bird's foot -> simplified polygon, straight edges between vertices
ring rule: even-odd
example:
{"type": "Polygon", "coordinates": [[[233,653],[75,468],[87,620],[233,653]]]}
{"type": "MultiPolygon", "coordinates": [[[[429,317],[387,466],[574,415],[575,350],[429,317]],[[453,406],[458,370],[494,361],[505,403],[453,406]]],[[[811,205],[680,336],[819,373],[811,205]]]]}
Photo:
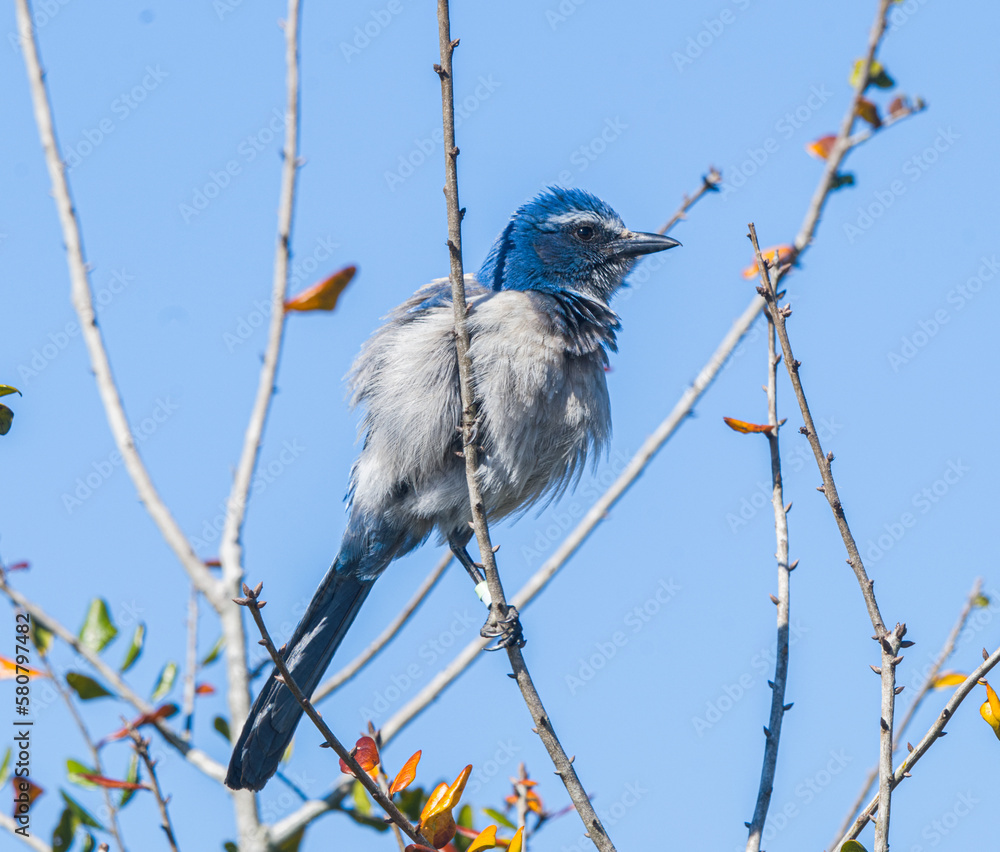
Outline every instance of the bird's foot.
{"type": "Polygon", "coordinates": [[[489,639],[497,639],[497,644],[485,650],[494,651],[511,647],[523,647],[526,642],[519,619],[519,614],[515,607],[508,605],[505,614],[500,618],[496,613],[496,607],[491,607],[489,617],[480,631],[481,637],[489,639]]]}

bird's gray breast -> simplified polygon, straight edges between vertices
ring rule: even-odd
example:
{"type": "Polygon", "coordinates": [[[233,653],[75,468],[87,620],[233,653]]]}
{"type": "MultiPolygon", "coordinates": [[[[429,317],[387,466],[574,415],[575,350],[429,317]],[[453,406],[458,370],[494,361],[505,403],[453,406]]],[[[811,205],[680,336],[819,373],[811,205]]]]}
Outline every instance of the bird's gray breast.
{"type": "Polygon", "coordinates": [[[536,292],[501,291],[476,301],[469,315],[473,370],[480,415],[480,439],[483,448],[481,474],[488,512],[497,518],[528,506],[547,494],[557,494],[581,473],[588,453],[602,451],[610,436],[610,409],[604,369],[605,355],[599,344],[580,352],[579,341],[569,338],[554,297],[536,292]]]}

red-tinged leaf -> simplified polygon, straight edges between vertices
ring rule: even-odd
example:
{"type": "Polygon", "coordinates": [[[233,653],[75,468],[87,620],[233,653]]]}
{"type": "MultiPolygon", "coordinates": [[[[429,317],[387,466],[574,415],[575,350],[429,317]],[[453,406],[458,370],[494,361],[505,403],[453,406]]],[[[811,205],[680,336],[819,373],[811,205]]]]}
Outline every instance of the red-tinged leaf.
{"type": "Polygon", "coordinates": [[[43,788],[35,783],[28,777],[19,777],[15,776],[11,781],[15,801],[14,808],[14,815],[17,816],[18,805],[24,805],[25,801],[18,802],[17,797],[27,793],[27,805],[29,809],[32,803],[45,792],[43,788]]]}
{"type": "Polygon", "coordinates": [[[195,688],[195,695],[212,695],[216,693],[215,687],[208,683],[198,683],[195,688]]]}
{"type": "Polygon", "coordinates": [[[909,108],[908,99],[904,96],[901,95],[894,98],[888,105],[888,112],[891,116],[895,117],[907,111],[909,108]]]}
{"type": "Polygon", "coordinates": [[[491,825],[478,834],[465,852],[477,852],[480,850],[496,848],[496,836],[497,826],[491,825]]]}
{"type": "Polygon", "coordinates": [[[805,149],[812,156],[818,159],[825,160],[828,158],[837,136],[832,134],[823,136],[806,144],[805,149]]]}
{"type": "Polygon", "coordinates": [[[742,433],[765,433],[770,434],[773,427],[769,424],[755,424],[727,417],[723,417],[724,421],[732,430],[742,433]]]}
{"type": "Polygon", "coordinates": [[[97,745],[102,746],[110,742],[119,740],[125,738],[128,734],[130,727],[137,729],[145,725],[153,723],[161,719],[169,718],[175,715],[179,712],[178,706],[172,702],[161,706],[150,713],[140,715],[130,723],[130,725],[117,730],[104,738],[97,745]]]}
{"type": "MultiPolygon", "coordinates": [[[[793,246],[786,244],[770,247],[761,251],[762,257],[771,265],[783,263],[790,257],[793,251],[793,246]]],[[[745,279],[750,280],[757,278],[759,274],[756,259],[753,264],[743,269],[742,274],[745,279]]]]}
{"type": "Polygon", "coordinates": [[[507,852],[521,852],[523,839],[522,837],[523,833],[523,826],[518,828],[507,849],[507,852]]]}
{"type": "Polygon", "coordinates": [[[417,768],[423,751],[419,750],[409,758],[397,774],[389,788],[389,795],[390,797],[407,788],[415,778],[417,768]]]}
{"type": "Polygon", "coordinates": [[[405,847],[405,852],[439,852],[436,849],[419,844],[410,844],[405,847]]]}
{"type": "Polygon", "coordinates": [[[876,129],[880,127],[882,123],[877,106],[872,102],[862,97],[858,103],[856,109],[856,114],[869,124],[876,129]]]}
{"type": "Polygon", "coordinates": [[[111,789],[133,790],[146,789],[150,789],[146,784],[138,782],[131,782],[123,780],[118,780],[95,774],[85,773],[79,773],[80,777],[100,787],[111,789]]]}
{"type": "Polygon", "coordinates": [[[204,559],[204,566],[211,568],[221,568],[221,560],[215,556],[215,558],[204,559]]]}
{"type": "Polygon", "coordinates": [[[28,570],[30,567],[30,563],[27,561],[21,561],[8,566],[4,569],[8,572],[23,570],[28,570]]]}
{"type": "MultiPolygon", "coordinates": [[[[377,771],[380,761],[376,743],[371,737],[363,736],[357,742],[353,751],[353,756],[363,770],[373,778],[377,777],[377,771]]],[[[340,770],[346,774],[354,775],[352,771],[344,761],[340,759],[340,770]]]]}
{"type": "Polygon", "coordinates": [[[23,665],[18,665],[15,660],[6,657],[0,656],[0,680],[14,679],[18,675],[27,675],[33,678],[43,678],[48,676],[45,672],[23,665]]]}
{"type": "Polygon", "coordinates": [[[457,826],[451,811],[460,800],[473,766],[467,765],[451,785],[439,784],[431,794],[421,814],[420,829],[436,848],[444,847],[455,835],[457,826]]]}
{"type": "Polygon", "coordinates": [[[285,302],[284,307],[286,311],[298,311],[302,312],[319,310],[332,311],[336,306],[340,296],[355,275],[357,270],[356,266],[348,266],[285,302]]]}

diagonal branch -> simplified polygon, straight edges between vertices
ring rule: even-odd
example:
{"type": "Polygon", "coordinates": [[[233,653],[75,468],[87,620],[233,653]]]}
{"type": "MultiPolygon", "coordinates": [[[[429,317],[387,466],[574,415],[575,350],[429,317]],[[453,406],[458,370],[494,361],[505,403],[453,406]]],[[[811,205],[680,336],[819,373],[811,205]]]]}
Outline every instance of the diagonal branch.
{"type": "Polygon", "coordinates": [[[142,502],[159,530],[198,589],[216,606],[220,601],[217,586],[208,569],[199,558],[156,489],[138,451],[113,374],[101,331],[97,324],[79,222],[72,200],[64,165],[59,152],[50,102],[42,69],[28,0],[16,0],[16,8],[19,36],[27,72],[35,116],[49,174],[67,256],[73,304],[77,314],[99,393],[115,443],[142,502]]]}
{"type": "MultiPolygon", "coordinates": [[[[977,578],[961,612],[925,680],[896,730],[895,734],[894,753],[898,750],[906,731],[916,712],[926,697],[933,689],[940,669],[953,652],[958,638],[981,591],[982,579],[977,578]]],[[[857,813],[864,803],[873,783],[878,779],[879,768],[875,766],[869,773],[857,798],[837,833],[837,837],[843,837],[849,829],[857,813]]]]}
{"type": "Polygon", "coordinates": [[[314,692],[311,699],[314,704],[350,680],[392,640],[413,615],[436,584],[453,558],[450,552],[445,554],[428,575],[403,609],[383,631],[361,654],[324,682],[314,692]]]}
{"type": "MultiPolygon", "coordinates": [[[[890,781],[890,786],[894,789],[905,778],[910,776],[910,771],[913,767],[935,742],[945,734],[944,728],[962,703],[979,681],[1000,662],[1000,647],[990,655],[983,649],[984,662],[963,681],[924,736],[910,752],[906,759],[895,770],[890,781]]],[[[857,838],[879,807],[880,795],[876,795],[862,811],[849,830],[833,847],[834,852],[846,841],[857,838]]]]}
{"type": "Polygon", "coordinates": [[[869,579],[845,514],[832,474],[833,453],[824,455],[799,375],[800,363],[794,358],[785,322],[791,311],[789,307],[779,307],[774,282],[759,247],[755,227],[751,222],[749,228],[762,284],[757,291],[764,298],[782,347],[783,357],[805,425],[800,431],[807,437],[819,467],[823,483],[819,490],[824,493],[832,510],[848,556],[848,561],[858,581],[875,633],[873,637],[881,646],[881,666],[872,668],[881,678],[882,696],[881,700],[879,778],[880,802],[875,837],[875,852],[888,852],[888,836],[891,802],[893,722],[896,690],[895,683],[895,668],[902,660],[899,651],[904,644],[905,624],[897,624],[893,632],[886,629],[874,595],[873,582],[869,579]]]}
{"type": "MultiPolygon", "coordinates": [[[[0,572],[0,591],[17,606],[29,613],[33,619],[44,624],[51,632],[68,645],[92,666],[121,699],[127,702],[141,714],[153,714],[155,708],[135,693],[114,668],[108,665],[102,658],[80,642],[77,637],[58,621],[47,614],[43,609],[7,583],[5,577],[0,572]]],[[[200,749],[195,748],[160,717],[151,721],[169,744],[177,750],[194,766],[213,780],[222,781],[225,776],[225,768],[200,749]]]]}

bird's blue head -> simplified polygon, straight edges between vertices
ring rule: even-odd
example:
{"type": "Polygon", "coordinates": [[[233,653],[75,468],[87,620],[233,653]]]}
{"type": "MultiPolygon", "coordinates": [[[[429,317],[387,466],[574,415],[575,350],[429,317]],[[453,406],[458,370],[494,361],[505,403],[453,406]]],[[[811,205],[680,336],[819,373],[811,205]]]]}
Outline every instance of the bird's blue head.
{"type": "Polygon", "coordinates": [[[591,193],[578,189],[549,188],[517,210],[493,246],[477,276],[481,284],[496,290],[536,290],[546,292],[573,291],[607,303],[640,256],[678,246],[678,241],[662,235],[629,231],[612,208],[591,193]]]}

